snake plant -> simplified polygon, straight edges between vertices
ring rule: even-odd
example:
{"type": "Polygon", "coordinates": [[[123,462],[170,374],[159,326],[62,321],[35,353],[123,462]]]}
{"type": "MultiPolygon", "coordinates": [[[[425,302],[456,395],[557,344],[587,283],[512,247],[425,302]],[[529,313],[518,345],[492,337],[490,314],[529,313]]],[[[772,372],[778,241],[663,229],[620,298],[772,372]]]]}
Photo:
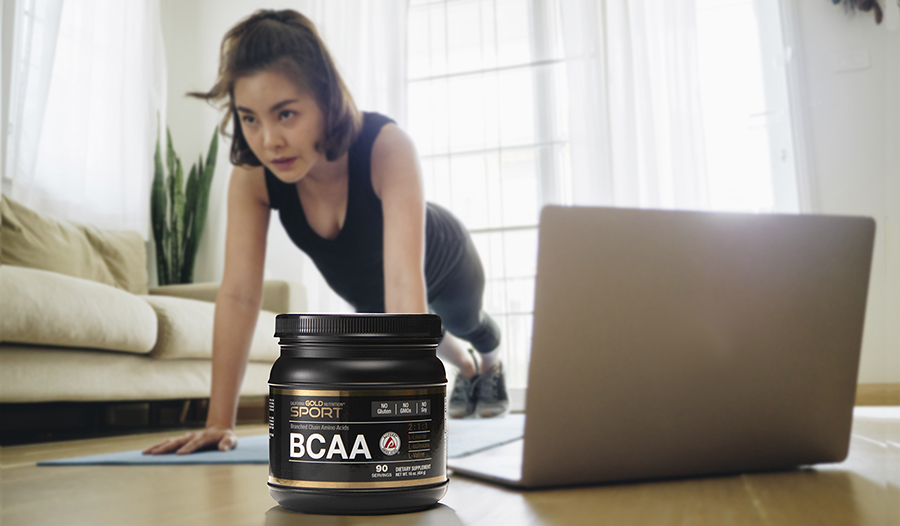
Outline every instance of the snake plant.
{"type": "Polygon", "coordinates": [[[173,147],[170,131],[167,127],[166,167],[169,175],[164,174],[159,137],[157,141],[154,159],[154,177],[151,192],[151,218],[155,242],[159,285],[193,282],[193,270],[199,244],[205,223],[211,185],[215,168],[218,145],[218,133],[214,130],[205,164],[201,155],[198,163],[192,166],[185,185],[182,164],[173,147]]]}

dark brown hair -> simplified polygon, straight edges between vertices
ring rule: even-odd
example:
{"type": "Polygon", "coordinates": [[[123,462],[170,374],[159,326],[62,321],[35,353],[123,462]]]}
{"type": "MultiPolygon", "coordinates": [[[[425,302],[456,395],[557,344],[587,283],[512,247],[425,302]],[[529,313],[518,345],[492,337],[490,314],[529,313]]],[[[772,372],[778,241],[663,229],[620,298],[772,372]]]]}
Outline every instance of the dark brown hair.
{"type": "Polygon", "coordinates": [[[226,130],[229,121],[233,121],[233,137],[230,158],[233,165],[261,166],[260,162],[247,143],[243,135],[234,101],[234,85],[237,79],[253,75],[265,70],[272,70],[283,74],[293,81],[300,90],[310,93],[317,102],[324,116],[324,134],[316,149],[324,153],[329,161],[335,160],[345,153],[356,138],[362,126],[362,118],[329,53],[314,25],[307,17],[293,10],[258,10],[228,31],[221,44],[218,76],[215,84],[209,92],[190,92],[186,95],[217,103],[228,97],[219,107],[227,110],[219,127],[224,136],[229,136],[226,130]]]}

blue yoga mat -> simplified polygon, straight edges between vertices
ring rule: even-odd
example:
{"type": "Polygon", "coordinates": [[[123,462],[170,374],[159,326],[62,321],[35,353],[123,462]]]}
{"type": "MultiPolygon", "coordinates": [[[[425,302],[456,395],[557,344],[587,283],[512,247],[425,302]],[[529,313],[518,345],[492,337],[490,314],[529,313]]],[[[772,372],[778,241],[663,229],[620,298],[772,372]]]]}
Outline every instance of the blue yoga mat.
{"type": "MultiPolygon", "coordinates": [[[[136,465],[191,464],[268,464],[268,435],[250,437],[240,438],[238,447],[226,452],[214,451],[202,451],[187,455],[143,455],[140,450],[109,454],[80,457],[39,462],[38,466],[91,465],[136,465]]],[[[483,419],[448,420],[448,458],[465,456],[501,444],[521,438],[524,433],[524,414],[511,414],[501,418],[483,419]]]]}

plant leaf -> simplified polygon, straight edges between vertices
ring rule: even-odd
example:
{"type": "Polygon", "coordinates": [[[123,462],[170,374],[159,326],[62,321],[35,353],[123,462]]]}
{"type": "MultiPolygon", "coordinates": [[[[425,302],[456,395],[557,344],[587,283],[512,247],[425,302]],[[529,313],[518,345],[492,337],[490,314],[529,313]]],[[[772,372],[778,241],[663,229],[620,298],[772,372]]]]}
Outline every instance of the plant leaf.
{"type": "Polygon", "coordinates": [[[193,282],[193,269],[205,223],[207,209],[218,149],[218,128],[214,130],[206,160],[200,155],[197,164],[193,165],[185,182],[182,164],[173,147],[171,133],[167,127],[166,134],[167,146],[166,157],[167,177],[164,169],[159,138],[157,140],[154,161],[154,178],[151,190],[151,210],[154,236],[156,244],[159,284],[188,283],[193,282]]]}
{"type": "Polygon", "coordinates": [[[166,162],[169,176],[171,177],[175,172],[175,164],[176,156],[172,142],[172,139],[170,130],[167,126],[167,145],[166,162]]]}
{"type": "Polygon", "coordinates": [[[205,219],[208,207],[209,195],[211,190],[211,186],[215,170],[218,145],[218,130],[216,129],[210,144],[210,148],[207,157],[207,161],[203,175],[198,197],[198,209],[197,213],[198,221],[195,221],[195,230],[198,240],[205,223],[205,219]]]}
{"type": "Polygon", "coordinates": [[[180,283],[181,271],[183,263],[183,252],[185,225],[185,204],[184,181],[183,168],[180,159],[176,157],[176,168],[174,180],[174,191],[172,203],[172,207],[174,211],[174,243],[175,253],[172,259],[174,266],[172,270],[174,275],[180,283]]]}
{"type": "Polygon", "coordinates": [[[166,234],[167,268],[168,284],[175,283],[175,275],[173,272],[173,261],[177,256],[177,250],[175,247],[175,214],[176,212],[174,204],[175,186],[175,178],[174,161],[173,166],[166,179],[166,187],[169,205],[166,224],[166,234]]]}
{"type": "Polygon", "coordinates": [[[151,188],[151,221],[155,244],[158,281],[160,285],[168,285],[168,275],[166,271],[166,259],[165,238],[167,207],[163,167],[160,146],[159,130],[158,129],[154,158],[154,175],[151,188]]]}
{"type": "Polygon", "coordinates": [[[187,181],[184,214],[184,237],[182,245],[182,263],[179,269],[180,283],[189,283],[190,273],[187,268],[192,266],[193,260],[194,247],[192,226],[196,218],[195,214],[199,183],[200,185],[198,167],[195,163],[191,168],[187,181]]]}
{"type": "Polygon", "coordinates": [[[218,146],[218,128],[214,130],[204,167],[201,157],[199,183],[197,191],[196,207],[193,213],[193,221],[191,227],[191,250],[189,258],[186,262],[188,275],[192,281],[193,267],[205,224],[212,181],[215,169],[218,146]]]}

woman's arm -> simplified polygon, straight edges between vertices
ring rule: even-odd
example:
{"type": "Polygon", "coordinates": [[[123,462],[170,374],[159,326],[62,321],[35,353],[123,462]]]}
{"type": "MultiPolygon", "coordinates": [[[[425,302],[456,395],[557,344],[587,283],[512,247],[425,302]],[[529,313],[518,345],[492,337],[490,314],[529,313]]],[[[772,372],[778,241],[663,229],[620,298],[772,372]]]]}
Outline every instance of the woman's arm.
{"type": "Polygon", "coordinates": [[[166,453],[176,450],[180,455],[215,445],[221,450],[229,450],[236,445],[237,439],[233,432],[240,388],[246,368],[250,345],[259,313],[262,296],[262,283],[269,215],[268,200],[262,168],[250,169],[235,167],[229,185],[224,274],[216,301],[213,337],[212,380],[210,402],[205,431],[193,432],[163,442],[143,452],[153,454],[166,453]]]}
{"type": "Polygon", "coordinates": [[[427,296],[424,272],[425,242],[425,203],[421,171],[414,145],[406,133],[393,124],[388,124],[381,130],[373,146],[371,166],[373,188],[382,202],[384,225],[385,308],[387,313],[427,313],[427,296]]]}
{"type": "Polygon", "coordinates": [[[230,183],[228,195],[228,217],[223,277],[216,301],[216,313],[214,325],[212,387],[207,426],[234,427],[239,391],[246,367],[251,342],[260,310],[267,234],[270,212],[262,167],[250,169],[235,166],[230,183]]]}

